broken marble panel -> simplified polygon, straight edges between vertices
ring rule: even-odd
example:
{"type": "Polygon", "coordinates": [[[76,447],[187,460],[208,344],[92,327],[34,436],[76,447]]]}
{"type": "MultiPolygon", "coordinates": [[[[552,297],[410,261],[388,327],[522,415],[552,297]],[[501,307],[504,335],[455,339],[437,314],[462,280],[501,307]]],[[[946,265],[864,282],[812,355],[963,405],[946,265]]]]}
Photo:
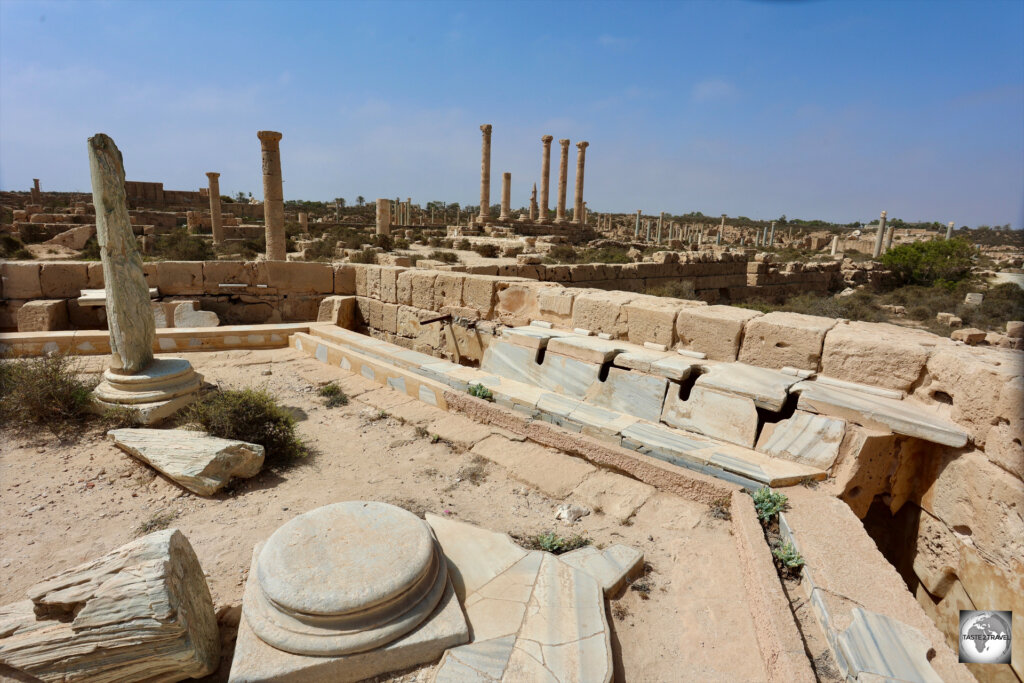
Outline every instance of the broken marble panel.
{"type": "Polygon", "coordinates": [[[598,381],[592,384],[584,397],[587,402],[622,413],[653,421],[659,421],[669,381],[663,377],[611,367],[604,382],[598,381]]]}
{"type": "Polygon", "coordinates": [[[607,597],[614,595],[632,578],[636,576],[642,571],[644,560],[643,553],[637,549],[620,544],[601,550],[593,546],[586,546],[559,556],[560,560],[595,577],[607,597]]]}
{"type": "Polygon", "coordinates": [[[789,388],[800,380],[797,377],[775,370],[735,362],[714,364],[696,380],[696,386],[711,388],[723,393],[733,394],[752,399],[756,406],[773,411],[780,411],[787,398],[789,388]]]}
{"type": "Polygon", "coordinates": [[[963,447],[968,442],[968,434],[953,423],[942,418],[920,405],[856,391],[829,386],[812,381],[803,381],[793,386],[792,391],[800,394],[798,408],[816,413],[840,417],[867,427],[881,427],[890,429],[895,433],[958,448],[963,447]]]}
{"type": "Polygon", "coordinates": [[[941,683],[942,679],[930,665],[928,655],[931,645],[930,641],[914,628],[881,614],[858,608],[851,609],[852,623],[838,637],[838,643],[849,669],[849,676],[858,678],[863,674],[878,676],[886,680],[911,681],[922,683],[941,683]]]}
{"type": "Polygon", "coordinates": [[[570,335],[571,333],[531,325],[522,327],[504,328],[501,333],[501,340],[515,345],[534,350],[546,348],[550,339],[570,335]]]}
{"type": "Polygon", "coordinates": [[[683,401],[675,391],[670,391],[664,406],[661,421],[671,426],[705,435],[750,448],[755,445],[759,421],[757,412],[753,399],[724,393],[700,386],[694,386],[687,400],[683,401]]]}
{"type": "Polygon", "coordinates": [[[845,432],[846,420],[816,415],[798,410],[792,417],[774,424],[766,424],[762,430],[756,450],[771,456],[817,467],[824,470],[830,469],[837,457],[845,432]]]}
{"type": "Polygon", "coordinates": [[[568,335],[549,340],[547,348],[549,352],[561,354],[578,360],[600,365],[611,360],[620,353],[629,349],[632,345],[612,340],[606,340],[595,337],[575,335],[568,335]]]}

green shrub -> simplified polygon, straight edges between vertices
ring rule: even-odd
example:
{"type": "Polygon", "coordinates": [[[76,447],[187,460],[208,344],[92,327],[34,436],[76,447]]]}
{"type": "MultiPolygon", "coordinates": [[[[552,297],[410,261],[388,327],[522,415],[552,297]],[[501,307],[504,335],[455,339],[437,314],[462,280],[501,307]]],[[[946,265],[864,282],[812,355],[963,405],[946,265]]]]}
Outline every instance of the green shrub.
{"type": "Polygon", "coordinates": [[[455,248],[458,250],[468,251],[472,249],[471,243],[468,239],[464,238],[456,242],[455,248]]]}
{"type": "Polygon", "coordinates": [[[367,248],[350,255],[349,259],[351,263],[368,264],[376,264],[377,252],[371,248],[367,248]]]}
{"type": "Polygon", "coordinates": [[[647,288],[645,294],[657,296],[681,299],[688,299],[692,300],[696,299],[695,289],[692,281],[684,280],[679,280],[655,287],[647,288]]]}
{"type": "Polygon", "coordinates": [[[559,536],[554,532],[548,532],[528,538],[526,542],[527,547],[552,553],[557,555],[590,545],[591,541],[579,534],[575,534],[568,538],[559,536]]]}
{"type": "Polygon", "coordinates": [[[550,248],[546,256],[546,260],[552,263],[577,263],[577,254],[575,248],[570,245],[564,244],[556,244],[550,248]]]}
{"type": "Polygon", "coordinates": [[[524,246],[509,246],[502,249],[501,254],[504,257],[516,257],[524,252],[524,246]]]}
{"type": "Polygon", "coordinates": [[[57,436],[63,437],[78,431],[80,426],[91,414],[91,392],[96,383],[83,381],[79,376],[80,368],[78,361],[61,354],[52,354],[23,360],[0,360],[0,417],[4,423],[21,428],[44,427],[57,436]]]}
{"type": "Polygon", "coordinates": [[[931,286],[936,284],[951,285],[961,281],[968,277],[976,251],[968,241],[959,238],[948,240],[938,240],[900,245],[891,249],[882,256],[881,263],[888,269],[892,271],[900,284],[931,286]]]}
{"type": "Polygon", "coordinates": [[[200,236],[188,233],[184,228],[178,228],[166,235],[162,235],[157,237],[154,249],[154,255],[173,261],[202,261],[214,259],[215,254],[210,244],[200,236]]]}
{"type": "Polygon", "coordinates": [[[396,238],[393,243],[394,249],[399,250],[408,250],[410,247],[410,243],[407,239],[403,238],[396,238]]]}
{"type": "Polygon", "coordinates": [[[789,541],[787,541],[778,545],[772,549],[772,554],[779,562],[783,568],[791,572],[798,571],[804,566],[805,562],[803,557],[789,541]]]}
{"type": "Polygon", "coordinates": [[[394,247],[393,241],[390,235],[381,234],[374,235],[373,245],[385,251],[391,251],[394,247]]]}
{"type": "Polygon", "coordinates": [[[273,396],[265,390],[255,389],[238,390],[218,390],[210,393],[184,410],[179,418],[182,423],[196,424],[213,436],[255,443],[264,446],[267,463],[281,465],[307,454],[307,449],[295,433],[295,420],[289,412],[277,404],[273,396]]]}
{"type": "Polygon", "coordinates": [[[764,486],[753,493],[753,499],[758,518],[763,524],[767,524],[774,520],[780,512],[786,510],[788,503],[787,495],[774,491],[768,487],[764,486]]]}
{"type": "Polygon", "coordinates": [[[100,250],[97,237],[93,234],[86,242],[81,250],[79,258],[83,260],[96,261],[101,260],[100,250]]]}
{"type": "Polygon", "coordinates": [[[459,263],[460,259],[456,253],[448,251],[435,250],[429,255],[429,259],[440,261],[444,263],[451,264],[459,263]]]}
{"type": "Polygon", "coordinates": [[[335,382],[331,382],[318,388],[318,395],[326,399],[325,406],[329,408],[346,405],[349,403],[349,398],[339,386],[335,382]]]}
{"type": "Polygon", "coordinates": [[[491,390],[481,384],[473,384],[475,385],[470,385],[467,391],[472,396],[492,402],[494,401],[493,394],[491,390]]]}
{"type": "Polygon", "coordinates": [[[34,258],[18,237],[7,233],[0,233],[0,259],[12,259],[29,260],[34,258]]]}
{"type": "Polygon", "coordinates": [[[497,245],[489,243],[481,243],[474,246],[473,249],[479,255],[486,258],[494,258],[498,256],[499,248],[497,245]]]}

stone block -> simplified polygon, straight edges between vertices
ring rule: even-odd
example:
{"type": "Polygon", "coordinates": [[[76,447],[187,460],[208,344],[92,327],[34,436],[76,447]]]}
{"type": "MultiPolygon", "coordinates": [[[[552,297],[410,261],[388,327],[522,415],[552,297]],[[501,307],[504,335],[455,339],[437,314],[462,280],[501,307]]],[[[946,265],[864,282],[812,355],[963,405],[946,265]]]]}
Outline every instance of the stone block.
{"type": "Polygon", "coordinates": [[[605,380],[592,383],[585,395],[585,401],[621,413],[657,422],[660,418],[669,383],[665,377],[630,371],[613,367],[608,370],[605,380]]]}
{"type": "Polygon", "coordinates": [[[381,329],[390,334],[398,334],[398,313],[399,307],[397,304],[381,303],[381,329]]]}
{"type": "Polygon", "coordinates": [[[35,299],[42,298],[43,294],[40,279],[40,265],[36,263],[6,262],[0,264],[0,279],[2,283],[3,296],[8,299],[35,299]]]}
{"type": "Polygon", "coordinates": [[[749,448],[754,447],[758,429],[758,416],[756,406],[751,399],[696,386],[691,390],[688,398],[684,401],[679,396],[678,391],[674,391],[672,386],[665,402],[661,420],[668,425],[715,438],[749,448]]]}
{"type": "Polygon", "coordinates": [[[517,282],[498,282],[496,289],[496,296],[495,315],[500,322],[512,326],[519,326],[528,325],[531,320],[540,318],[539,296],[546,291],[561,286],[553,283],[529,282],[525,281],[517,282]]]}
{"type": "Polygon", "coordinates": [[[326,294],[333,293],[334,285],[333,267],[329,264],[310,262],[265,261],[264,265],[267,270],[268,284],[282,292],[289,293],[314,294],[326,294]]]}
{"type": "Polygon", "coordinates": [[[705,353],[710,360],[733,361],[737,358],[745,323],[762,315],[760,312],[729,306],[713,306],[680,308],[676,320],[676,333],[680,348],[688,349],[705,353]]]}
{"type": "Polygon", "coordinates": [[[204,262],[181,262],[165,261],[158,264],[157,277],[157,287],[161,295],[198,295],[204,293],[204,262]]]}
{"type": "Polygon", "coordinates": [[[780,368],[787,366],[818,371],[826,333],[836,325],[836,319],[785,312],[773,312],[748,321],[745,326],[743,339],[738,358],[741,362],[771,368],[780,368]]]}
{"type": "Polygon", "coordinates": [[[220,288],[220,284],[243,284],[249,286],[257,284],[256,278],[257,274],[255,269],[250,263],[239,261],[204,261],[203,266],[203,284],[204,292],[208,294],[222,294],[226,291],[220,288]]]}
{"type": "Polygon", "coordinates": [[[452,308],[461,308],[463,304],[463,285],[466,275],[459,273],[439,272],[434,281],[434,308],[446,312],[452,308]]]}
{"type": "Polygon", "coordinates": [[[382,266],[379,270],[380,274],[380,298],[384,303],[394,304],[398,303],[397,279],[399,274],[405,270],[403,268],[382,266]]]}
{"type": "Polygon", "coordinates": [[[330,296],[323,299],[320,303],[317,316],[317,322],[324,322],[333,324],[346,329],[354,329],[355,322],[356,296],[330,296]]]}
{"type": "Polygon", "coordinates": [[[200,310],[197,302],[193,301],[187,302],[180,302],[173,308],[173,319],[175,328],[192,328],[215,327],[219,325],[220,321],[217,313],[210,311],[200,310]]]}
{"type": "Polygon", "coordinates": [[[573,327],[588,329],[596,333],[608,333],[614,338],[623,339],[628,336],[628,312],[626,307],[637,295],[624,292],[588,290],[576,295],[573,304],[573,327]]]}
{"type": "Polygon", "coordinates": [[[610,598],[619,592],[629,580],[638,576],[642,573],[644,565],[644,556],[642,552],[634,548],[620,544],[601,550],[593,546],[587,546],[558,556],[561,561],[589,574],[595,578],[601,586],[606,596],[610,598]]]}
{"type": "Polygon", "coordinates": [[[985,341],[986,331],[976,328],[962,328],[953,331],[951,335],[951,339],[963,342],[969,345],[976,345],[985,341]]]}
{"type": "Polygon", "coordinates": [[[88,264],[72,262],[52,262],[40,264],[39,280],[43,298],[74,298],[79,296],[82,289],[88,288],[88,264]]]}
{"type": "Polygon", "coordinates": [[[597,470],[587,462],[541,446],[532,442],[524,442],[512,441],[500,435],[492,435],[473,446],[471,452],[498,464],[509,470],[513,477],[541,491],[552,498],[563,499],[572,491],[589,475],[597,470]]]}
{"type": "Polygon", "coordinates": [[[462,298],[465,306],[476,309],[482,318],[490,318],[493,313],[498,278],[482,275],[466,275],[463,284],[462,298]]]}
{"type": "Polygon", "coordinates": [[[539,307],[542,319],[563,326],[571,326],[573,301],[577,290],[568,289],[549,289],[540,293],[538,299],[539,307]]]}
{"type": "Polygon", "coordinates": [[[434,289],[434,283],[439,274],[438,272],[425,270],[414,270],[412,271],[407,271],[411,277],[410,283],[411,289],[411,305],[415,308],[424,309],[434,311],[439,310],[439,306],[436,303],[434,289]]]}
{"type": "Polygon", "coordinates": [[[675,344],[676,338],[675,328],[677,313],[680,308],[679,302],[673,298],[651,297],[637,297],[625,306],[629,341],[635,344],[656,343],[670,348],[675,344]]]}
{"type": "Polygon", "coordinates": [[[838,456],[845,433],[846,424],[844,420],[815,415],[798,410],[792,417],[776,423],[766,423],[763,427],[755,449],[770,456],[813,466],[826,471],[831,468],[838,456]]]}
{"type": "Polygon", "coordinates": [[[652,486],[628,477],[605,470],[601,470],[586,478],[572,493],[572,497],[593,510],[597,510],[621,523],[631,518],[656,490],[652,486]]]}
{"type": "Polygon", "coordinates": [[[333,265],[334,275],[334,283],[333,290],[334,294],[347,295],[352,295],[356,294],[356,268],[351,264],[339,263],[333,265]]]}
{"type": "Polygon", "coordinates": [[[942,339],[930,333],[883,323],[855,322],[836,324],[826,333],[821,360],[821,373],[831,377],[866,384],[906,391],[917,382],[932,350],[939,344],[944,343],[942,339]]]}
{"type": "Polygon", "coordinates": [[[47,300],[38,299],[26,302],[17,311],[17,326],[18,332],[38,332],[62,330],[67,330],[69,321],[67,303],[65,299],[47,300]]]}

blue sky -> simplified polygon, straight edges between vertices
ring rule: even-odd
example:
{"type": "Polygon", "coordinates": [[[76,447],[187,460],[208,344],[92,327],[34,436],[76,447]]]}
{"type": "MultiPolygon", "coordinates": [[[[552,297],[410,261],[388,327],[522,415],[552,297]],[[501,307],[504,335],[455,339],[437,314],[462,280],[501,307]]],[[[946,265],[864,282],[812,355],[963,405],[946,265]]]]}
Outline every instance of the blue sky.
{"type": "MultiPolygon", "coordinates": [[[[129,179],[164,182],[168,189],[194,189],[206,183],[205,171],[221,171],[221,191],[262,193],[258,129],[280,130],[285,199],[411,197],[415,200],[479,201],[480,123],[494,124],[491,201],[499,199],[501,172],[512,172],[512,205],[523,206],[540,174],[541,135],[588,141],[585,196],[591,211],[700,212],[710,214],[868,221],[885,208],[893,218],[977,224],[1024,223],[1024,1],[985,1],[580,3],[500,2],[24,2],[0,0],[0,189],[27,189],[37,176],[46,190],[89,190],[85,138],[100,130],[112,136],[124,154],[129,179]]],[[[570,204],[576,149],[570,165],[570,204]]],[[[556,141],[551,174],[557,178],[556,141]]]]}

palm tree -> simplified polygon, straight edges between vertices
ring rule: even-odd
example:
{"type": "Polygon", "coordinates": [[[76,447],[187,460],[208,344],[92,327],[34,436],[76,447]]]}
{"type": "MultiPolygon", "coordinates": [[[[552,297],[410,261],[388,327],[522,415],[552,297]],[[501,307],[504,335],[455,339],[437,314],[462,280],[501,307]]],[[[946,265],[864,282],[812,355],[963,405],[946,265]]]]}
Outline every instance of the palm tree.
{"type": "Polygon", "coordinates": [[[365,202],[365,201],[364,197],[360,195],[361,196],[357,196],[357,205],[361,207],[365,202]]]}

